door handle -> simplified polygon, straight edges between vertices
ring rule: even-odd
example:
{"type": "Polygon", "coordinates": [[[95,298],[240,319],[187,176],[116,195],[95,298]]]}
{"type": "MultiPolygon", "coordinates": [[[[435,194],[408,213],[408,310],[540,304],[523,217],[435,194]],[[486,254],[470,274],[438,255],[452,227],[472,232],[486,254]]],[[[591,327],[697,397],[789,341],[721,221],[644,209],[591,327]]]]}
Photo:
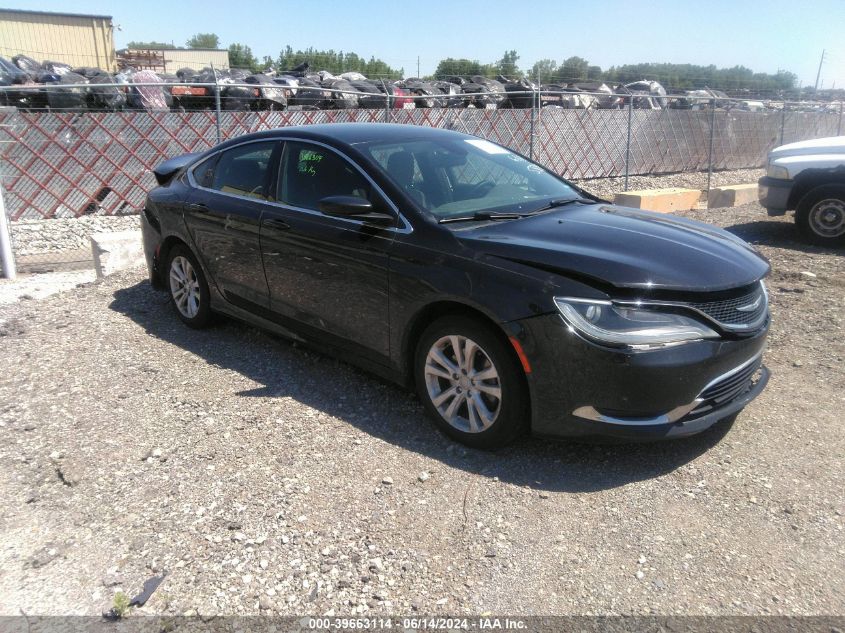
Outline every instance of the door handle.
{"type": "Polygon", "coordinates": [[[269,227],[273,229],[280,230],[288,230],[292,227],[283,220],[275,218],[272,218],[265,220],[265,224],[269,227]]]}
{"type": "Polygon", "coordinates": [[[207,205],[199,203],[192,203],[187,206],[189,211],[197,213],[208,213],[211,211],[207,205]]]}

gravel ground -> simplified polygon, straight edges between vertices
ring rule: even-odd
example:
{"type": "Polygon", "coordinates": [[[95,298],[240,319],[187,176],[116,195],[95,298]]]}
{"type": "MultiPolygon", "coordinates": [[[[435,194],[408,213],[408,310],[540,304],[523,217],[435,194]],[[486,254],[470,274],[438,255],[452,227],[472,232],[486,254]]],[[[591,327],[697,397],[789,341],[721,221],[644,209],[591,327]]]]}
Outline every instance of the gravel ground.
{"type": "Polygon", "coordinates": [[[97,614],[109,608],[115,591],[137,592],[146,578],[167,570],[167,578],[141,613],[256,614],[480,614],[845,614],[845,562],[843,454],[845,259],[838,253],[801,244],[788,218],[769,219],[758,205],[685,214],[721,225],[755,243],[774,265],[769,284],[774,322],[766,361],[773,373],[768,389],[732,424],[687,440],[651,445],[596,446],[525,439],[496,454],[477,452],[451,443],[434,430],[414,397],[363,372],[229,320],[202,332],[182,327],[162,294],[151,291],[142,271],[131,271],[45,299],[0,306],[0,363],[7,368],[0,386],[0,614],[97,614]]]}

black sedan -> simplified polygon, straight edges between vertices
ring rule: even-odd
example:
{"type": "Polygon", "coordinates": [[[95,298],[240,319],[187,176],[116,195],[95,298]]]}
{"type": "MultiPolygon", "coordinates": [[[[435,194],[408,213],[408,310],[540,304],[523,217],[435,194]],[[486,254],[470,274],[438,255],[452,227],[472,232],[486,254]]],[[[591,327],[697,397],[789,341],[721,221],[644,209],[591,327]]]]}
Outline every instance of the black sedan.
{"type": "Polygon", "coordinates": [[[691,435],[737,413],[763,390],[769,376],[761,360],[769,323],[768,297],[762,280],[770,266],[745,243],[725,231],[681,218],[612,206],[499,144],[451,131],[389,124],[331,124],[273,130],[235,138],[204,153],[179,157],[162,164],[155,172],[160,186],[150,193],[141,219],[151,283],[170,292],[178,317],[190,327],[204,327],[217,311],[309,344],[415,389],[431,417],[444,432],[465,444],[492,449],[527,431],[544,436],[652,439],[691,435]]]}

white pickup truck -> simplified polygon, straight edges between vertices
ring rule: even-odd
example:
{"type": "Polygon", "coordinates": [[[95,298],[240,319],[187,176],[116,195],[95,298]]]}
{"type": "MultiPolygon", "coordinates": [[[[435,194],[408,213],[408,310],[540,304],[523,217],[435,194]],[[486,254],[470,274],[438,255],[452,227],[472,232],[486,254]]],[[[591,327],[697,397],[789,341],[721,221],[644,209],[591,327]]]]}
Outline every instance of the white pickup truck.
{"type": "Polygon", "coordinates": [[[767,175],[759,180],[758,196],[761,205],[767,209],[769,215],[783,215],[789,210],[795,210],[795,220],[803,235],[810,241],[819,245],[836,246],[845,244],[845,135],[791,143],[776,148],[768,154],[767,175]]]}

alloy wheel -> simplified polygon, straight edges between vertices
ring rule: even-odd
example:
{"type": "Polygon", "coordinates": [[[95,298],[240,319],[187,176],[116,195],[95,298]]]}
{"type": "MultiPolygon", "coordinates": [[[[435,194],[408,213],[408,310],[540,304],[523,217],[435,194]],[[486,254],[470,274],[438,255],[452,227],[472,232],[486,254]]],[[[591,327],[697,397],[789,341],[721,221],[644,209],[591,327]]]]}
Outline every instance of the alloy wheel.
{"type": "Polygon", "coordinates": [[[490,428],[498,417],[501,407],[502,390],[499,372],[488,354],[472,339],[458,335],[447,335],[435,341],[428,352],[425,363],[424,374],[427,391],[432,404],[444,420],[455,429],[467,433],[480,433],[490,428]]]}
{"type": "Polygon", "coordinates": [[[192,264],[186,257],[180,255],[172,259],[169,277],[171,295],[177,308],[182,315],[190,320],[196,317],[199,311],[201,297],[199,280],[192,264]]]}

